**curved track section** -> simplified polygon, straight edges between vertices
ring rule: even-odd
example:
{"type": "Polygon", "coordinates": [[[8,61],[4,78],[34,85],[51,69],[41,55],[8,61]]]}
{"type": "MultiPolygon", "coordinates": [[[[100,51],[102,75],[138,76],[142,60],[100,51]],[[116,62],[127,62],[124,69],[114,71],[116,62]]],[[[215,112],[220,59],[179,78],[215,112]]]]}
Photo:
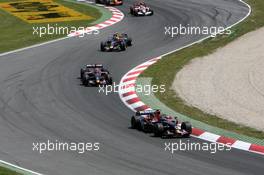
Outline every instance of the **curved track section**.
{"type": "MultiPolygon", "coordinates": [[[[124,20],[110,28],[103,29],[99,35],[82,38],[74,38],[7,55],[0,58],[0,134],[1,141],[0,148],[0,155],[2,159],[45,174],[67,175],[78,174],[127,174],[131,175],[148,174],[216,174],[222,175],[227,174],[262,174],[264,159],[260,156],[237,150],[212,154],[205,152],[177,152],[173,154],[164,151],[164,142],[179,142],[179,140],[162,140],[128,129],[129,121],[132,111],[124,106],[117,93],[106,95],[99,93],[97,88],[87,88],[80,86],[79,75],[79,70],[82,65],[89,63],[104,63],[111,71],[116,82],[129,70],[149,58],[165,53],[192,42],[201,38],[201,36],[179,36],[172,39],[164,35],[164,27],[168,25],[195,25],[216,26],[232,24],[245,16],[249,10],[246,6],[235,0],[166,0],[160,1],[154,0],[147,2],[155,9],[155,15],[148,18],[136,18],[126,14],[124,20]],[[47,141],[47,139],[69,142],[101,142],[100,151],[81,154],[73,152],[46,152],[42,154],[32,151],[32,142],[41,141],[47,141]],[[127,32],[135,40],[134,45],[125,52],[115,53],[100,53],[99,48],[99,42],[115,31],[127,32]]],[[[127,0],[124,6],[119,8],[126,13],[132,2],[127,0]]],[[[189,142],[203,142],[199,139],[191,138],[189,142]]]]}
{"type": "MultiPolygon", "coordinates": [[[[150,106],[146,105],[137,95],[136,89],[135,87],[136,81],[139,75],[150,66],[154,64],[159,60],[163,58],[162,57],[158,57],[156,58],[150,59],[150,60],[139,65],[134,68],[126,73],[122,78],[119,85],[119,94],[120,98],[127,107],[134,111],[153,110],[150,106]]],[[[249,143],[224,136],[222,136],[202,130],[203,129],[195,128],[193,126],[192,132],[192,136],[197,138],[211,142],[215,142],[225,144],[229,144],[231,147],[264,155],[264,146],[249,143]]]]}

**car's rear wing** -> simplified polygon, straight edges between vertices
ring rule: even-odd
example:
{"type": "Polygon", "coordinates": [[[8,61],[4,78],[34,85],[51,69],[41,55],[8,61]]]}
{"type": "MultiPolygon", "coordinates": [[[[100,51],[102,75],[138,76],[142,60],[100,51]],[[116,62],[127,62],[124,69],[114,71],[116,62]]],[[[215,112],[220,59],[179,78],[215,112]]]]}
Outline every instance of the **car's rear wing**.
{"type": "Polygon", "coordinates": [[[137,110],[136,115],[140,116],[138,115],[147,115],[152,114],[157,110],[146,110],[144,111],[138,111],[137,110]]]}
{"type": "Polygon", "coordinates": [[[101,64],[89,64],[85,66],[88,68],[103,68],[103,65],[101,64]]]}

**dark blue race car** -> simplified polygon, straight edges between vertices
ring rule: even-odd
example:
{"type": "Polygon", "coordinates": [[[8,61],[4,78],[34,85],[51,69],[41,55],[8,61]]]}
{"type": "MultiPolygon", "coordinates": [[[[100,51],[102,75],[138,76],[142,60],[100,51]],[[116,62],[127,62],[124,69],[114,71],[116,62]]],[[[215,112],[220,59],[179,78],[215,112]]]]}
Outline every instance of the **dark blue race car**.
{"type": "Polygon", "coordinates": [[[131,117],[131,128],[133,129],[137,129],[144,132],[149,133],[154,133],[154,135],[160,137],[164,138],[169,137],[189,137],[192,132],[192,127],[190,123],[189,122],[185,122],[179,123],[178,119],[175,117],[169,116],[164,114],[160,114],[160,110],[147,110],[145,111],[137,111],[135,115],[131,117]]]}
{"type": "Polygon", "coordinates": [[[81,67],[80,73],[80,77],[81,81],[84,86],[95,86],[108,85],[112,85],[112,77],[110,76],[110,72],[106,69],[104,68],[102,64],[89,64],[82,68],[81,67]]]}
{"type": "Polygon", "coordinates": [[[103,42],[102,41],[100,47],[101,51],[125,51],[128,46],[132,46],[132,40],[128,35],[124,33],[120,34],[119,33],[115,33],[112,37],[109,37],[107,41],[103,42]]]}

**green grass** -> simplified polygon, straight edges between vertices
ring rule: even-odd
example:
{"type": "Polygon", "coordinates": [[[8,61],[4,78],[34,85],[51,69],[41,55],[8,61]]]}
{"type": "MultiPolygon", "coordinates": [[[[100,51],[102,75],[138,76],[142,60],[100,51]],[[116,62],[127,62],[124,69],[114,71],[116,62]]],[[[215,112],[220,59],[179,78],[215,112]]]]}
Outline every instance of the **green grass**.
{"type": "Polygon", "coordinates": [[[256,130],[256,129],[240,125],[230,121],[222,119],[216,116],[205,113],[197,108],[186,105],[181,98],[176,95],[175,91],[171,89],[172,84],[176,73],[180,70],[193,59],[197,57],[205,56],[215,51],[217,48],[222,47],[233,41],[237,38],[251,31],[253,31],[263,26],[264,26],[264,0],[245,0],[252,8],[252,14],[243,22],[236,26],[231,29],[233,33],[229,36],[220,35],[215,38],[211,38],[187,48],[169,55],[164,58],[148,68],[148,69],[141,74],[141,77],[153,77],[152,84],[159,85],[166,85],[166,93],[155,93],[155,95],[159,100],[172,109],[180,113],[196,120],[198,120],[210,125],[214,126],[241,134],[261,139],[264,139],[264,132],[256,130]]]}
{"type": "Polygon", "coordinates": [[[6,168],[2,167],[0,167],[0,175],[21,175],[23,174],[18,173],[14,171],[12,171],[6,168]]]}
{"type": "MultiPolygon", "coordinates": [[[[36,35],[33,35],[33,27],[42,26],[47,26],[47,23],[37,24],[30,24],[8,13],[1,9],[0,10],[0,22],[1,20],[0,27],[0,53],[20,48],[28,46],[46,41],[56,39],[66,35],[46,35],[40,38],[36,35]]],[[[72,21],[68,22],[48,23],[51,25],[56,25],[64,27],[69,26],[80,27],[86,27],[93,22],[98,19],[102,16],[101,12],[97,9],[89,6],[75,3],[61,0],[53,0],[62,5],[70,8],[87,15],[88,15],[94,18],[90,20],[72,21]]],[[[11,2],[6,0],[0,0],[0,2],[11,2]]]]}

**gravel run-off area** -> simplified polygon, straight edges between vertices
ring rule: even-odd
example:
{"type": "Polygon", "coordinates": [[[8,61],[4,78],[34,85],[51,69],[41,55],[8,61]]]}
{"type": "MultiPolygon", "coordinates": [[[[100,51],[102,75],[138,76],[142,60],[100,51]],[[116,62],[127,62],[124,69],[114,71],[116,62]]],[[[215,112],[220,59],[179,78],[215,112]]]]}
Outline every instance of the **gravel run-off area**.
{"type": "Polygon", "coordinates": [[[219,49],[214,53],[204,57],[194,59],[180,71],[179,71],[175,77],[172,88],[176,91],[177,95],[183,99],[187,104],[198,108],[210,114],[213,114],[225,119],[264,131],[264,41],[264,27],[253,32],[247,34],[241,37],[224,47],[219,49]]]}

